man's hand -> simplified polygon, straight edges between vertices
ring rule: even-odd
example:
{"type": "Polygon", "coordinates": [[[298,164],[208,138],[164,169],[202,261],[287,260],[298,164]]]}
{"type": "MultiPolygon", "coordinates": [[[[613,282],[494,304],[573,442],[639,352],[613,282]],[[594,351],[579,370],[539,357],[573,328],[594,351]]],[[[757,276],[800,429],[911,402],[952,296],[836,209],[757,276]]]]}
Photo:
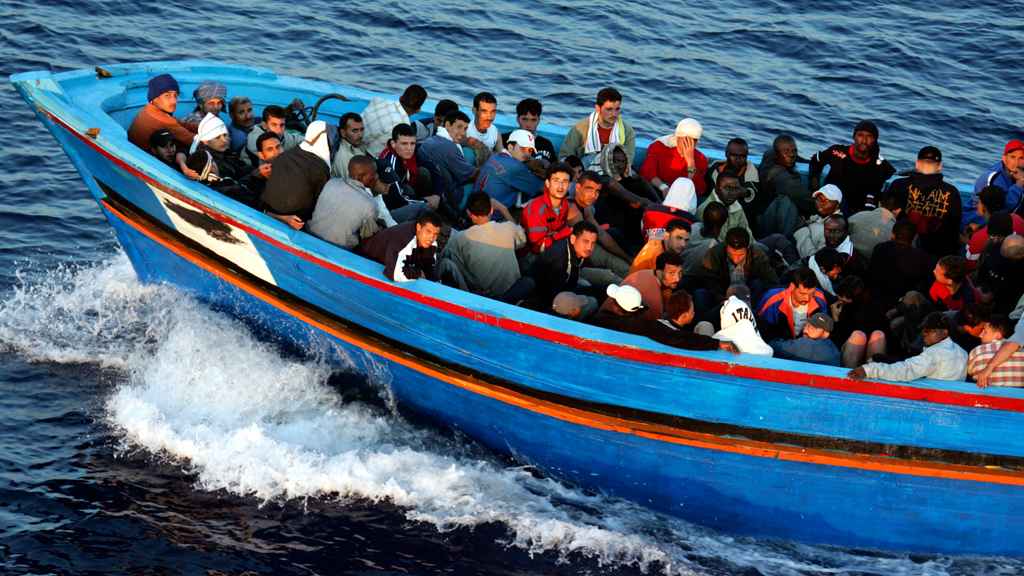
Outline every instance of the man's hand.
{"type": "Polygon", "coordinates": [[[991,384],[989,382],[993,369],[991,366],[987,366],[982,372],[978,374],[977,379],[977,386],[980,390],[986,387],[991,384]]]}
{"type": "Polygon", "coordinates": [[[841,304],[837,301],[830,306],[830,313],[834,321],[838,322],[841,313],[842,307],[838,304],[841,304]]]}
{"type": "Polygon", "coordinates": [[[305,106],[302,100],[296,97],[291,103],[287,105],[285,112],[287,114],[293,111],[304,110],[305,106]]]}
{"type": "Polygon", "coordinates": [[[261,177],[265,179],[269,179],[271,172],[271,164],[262,164],[256,171],[256,176],[261,177]]]}
{"type": "Polygon", "coordinates": [[[297,216],[293,215],[288,215],[288,216],[276,214],[268,211],[266,214],[286,224],[296,230],[301,230],[304,224],[303,220],[297,216]]]}
{"type": "Polygon", "coordinates": [[[858,381],[863,380],[867,375],[866,370],[864,366],[860,366],[855,368],[848,372],[847,377],[853,380],[858,381]]]}
{"type": "Polygon", "coordinates": [[[721,350],[729,351],[734,355],[740,355],[741,351],[735,343],[730,341],[722,340],[719,345],[721,350]]]}
{"type": "Polygon", "coordinates": [[[686,162],[688,167],[695,167],[695,140],[689,136],[681,136],[677,138],[677,149],[686,162]]]}
{"type": "Polygon", "coordinates": [[[441,200],[439,196],[435,194],[436,195],[431,195],[424,198],[428,205],[432,211],[436,211],[439,205],[441,200]]]}
{"type": "Polygon", "coordinates": [[[631,208],[643,211],[645,209],[652,203],[649,199],[640,197],[636,201],[630,204],[631,208]]]}

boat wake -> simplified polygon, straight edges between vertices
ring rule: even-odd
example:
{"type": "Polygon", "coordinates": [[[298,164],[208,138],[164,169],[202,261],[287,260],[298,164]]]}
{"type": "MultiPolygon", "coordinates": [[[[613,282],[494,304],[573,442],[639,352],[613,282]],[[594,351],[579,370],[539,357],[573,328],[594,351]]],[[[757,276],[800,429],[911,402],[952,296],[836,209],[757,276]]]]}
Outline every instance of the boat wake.
{"type": "MultiPolygon", "coordinates": [[[[144,451],[180,464],[194,476],[197,490],[222,490],[270,504],[315,498],[343,505],[354,500],[398,506],[410,521],[429,523],[441,532],[498,522],[507,528],[506,545],[576,563],[584,556],[600,566],[670,574],[718,573],[803,574],[903,574],[1018,573],[1024,564],[1015,560],[876,553],[729,537],[652,513],[629,502],[592,495],[534,475],[458,436],[452,438],[400,417],[386,401],[389,373],[375,365],[370,377],[351,375],[340,379],[334,366],[317,357],[296,357],[255,336],[246,324],[169,288],[140,285],[125,255],[89,267],[56,269],[43,282],[24,283],[0,302],[0,352],[16,353],[34,362],[93,363],[120,371],[124,377],[104,402],[105,415],[124,451],[144,451]],[[339,381],[377,391],[352,399],[335,385],[339,381]]],[[[353,358],[352,365],[365,365],[367,359],[353,358]]]]}

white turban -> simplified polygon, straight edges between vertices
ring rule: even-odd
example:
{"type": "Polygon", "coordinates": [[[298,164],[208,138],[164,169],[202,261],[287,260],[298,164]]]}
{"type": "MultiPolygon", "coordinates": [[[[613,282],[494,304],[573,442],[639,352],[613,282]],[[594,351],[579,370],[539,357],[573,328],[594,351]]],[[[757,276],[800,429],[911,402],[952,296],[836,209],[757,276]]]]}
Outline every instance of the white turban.
{"type": "Polygon", "coordinates": [[[211,113],[208,113],[200,123],[197,136],[194,139],[190,149],[190,154],[196,151],[199,143],[212,140],[217,137],[228,133],[227,127],[221,119],[211,113]]]}

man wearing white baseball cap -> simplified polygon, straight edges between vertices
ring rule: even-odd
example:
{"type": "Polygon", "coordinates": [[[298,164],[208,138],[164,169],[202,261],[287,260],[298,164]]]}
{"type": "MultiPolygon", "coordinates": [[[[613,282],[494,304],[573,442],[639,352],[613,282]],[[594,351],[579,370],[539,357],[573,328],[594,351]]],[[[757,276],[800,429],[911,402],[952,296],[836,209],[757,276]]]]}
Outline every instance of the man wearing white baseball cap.
{"type": "Polygon", "coordinates": [[[839,208],[843,198],[842,192],[835,184],[827,184],[813,193],[817,213],[806,220],[803,225],[794,232],[794,239],[801,258],[805,258],[813,255],[825,245],[824,223],[827,218],[839,212],[839,208]]]}
{"type": "MultiPolygon", "coordinates": [[[[532,171],[529,164],[536,149],[535,137],[530,131],[520,129],[512,132],[501,153],[491,156],[481,169],[474,183],[473,192],[485,192],[507,210],[533,197],[543,189],[544,178],[532,171]]],[[[508,221],[512,219],[508,213],[502,213],[508,221]]]]}
{"type": "Polygon", "coordinates": [[[640,175],[646,179],[664,195],[672,184],[679,178],[688,178],[692,180],[698,197],[704,196],[707,191],[705,176],[708,169],[707,157],[696,148],[702,135],[702,125],[692,118],[685,118],[678,123],[673,134],[658,138],[649,146],[643,163],[639,171],[640,175]]]}
{"type": "Polygon", "coordinates": [[[686,350],[727,350],[739,355],[740,349],[731,342],[672,328],[661,322],[644,317],[642,314],[648,307],[647,303],[643,302],[640,292],[632,286],[623,286],[609,285],[606,290],[612,304],[610,309],[601,310],[594,316],[592,321],[595,325],[615,331],[644,336],[665,345],[686,350]]]}

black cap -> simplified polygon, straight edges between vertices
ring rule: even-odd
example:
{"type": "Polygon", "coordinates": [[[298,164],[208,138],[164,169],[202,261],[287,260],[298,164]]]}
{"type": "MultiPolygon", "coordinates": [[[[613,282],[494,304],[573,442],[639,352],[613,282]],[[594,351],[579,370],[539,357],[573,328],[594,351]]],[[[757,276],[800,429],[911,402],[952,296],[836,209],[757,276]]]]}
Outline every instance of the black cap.
{"type": "Polygon", "coordinates": [[[375,160],[377,166],[376,171],[381,182],[389,185],[399,182],[400,178],[393,168],[391,164],[387,159],[379,158],[375,160]]]}
{"type": "Polygon", "coordinates": [[[875,123],[869,120],[862,120],[855,126],[854,133],[855,136],[857,132],[863,131],[867,132],[873,135],[877,140],[879,136],[879,132],[877,127],[875,123]]]}
{"type": "Polygon", "coordinates": [[[941,151],[937,148],[933,146],[926,146],[920,150],[918,155],[918,159],[921,160],[921,159],[930,160],[937,162],[942,162],[942,155],[941,151]]]}
{"type": "Polygon", "coordinates": [[[952,329],[952,323],[949,316],[942,312],[931,312],[925,319],[921,327],[922,330],[931,329],[940,329],[948,331],[952,329]]]}
{"type": "Polygon", "coordinates": [[[163,147],[169,142],[175,139],[172,134],[168,129],[158,129],[151,134],[149,140],[151,147],[163,147]]]}

